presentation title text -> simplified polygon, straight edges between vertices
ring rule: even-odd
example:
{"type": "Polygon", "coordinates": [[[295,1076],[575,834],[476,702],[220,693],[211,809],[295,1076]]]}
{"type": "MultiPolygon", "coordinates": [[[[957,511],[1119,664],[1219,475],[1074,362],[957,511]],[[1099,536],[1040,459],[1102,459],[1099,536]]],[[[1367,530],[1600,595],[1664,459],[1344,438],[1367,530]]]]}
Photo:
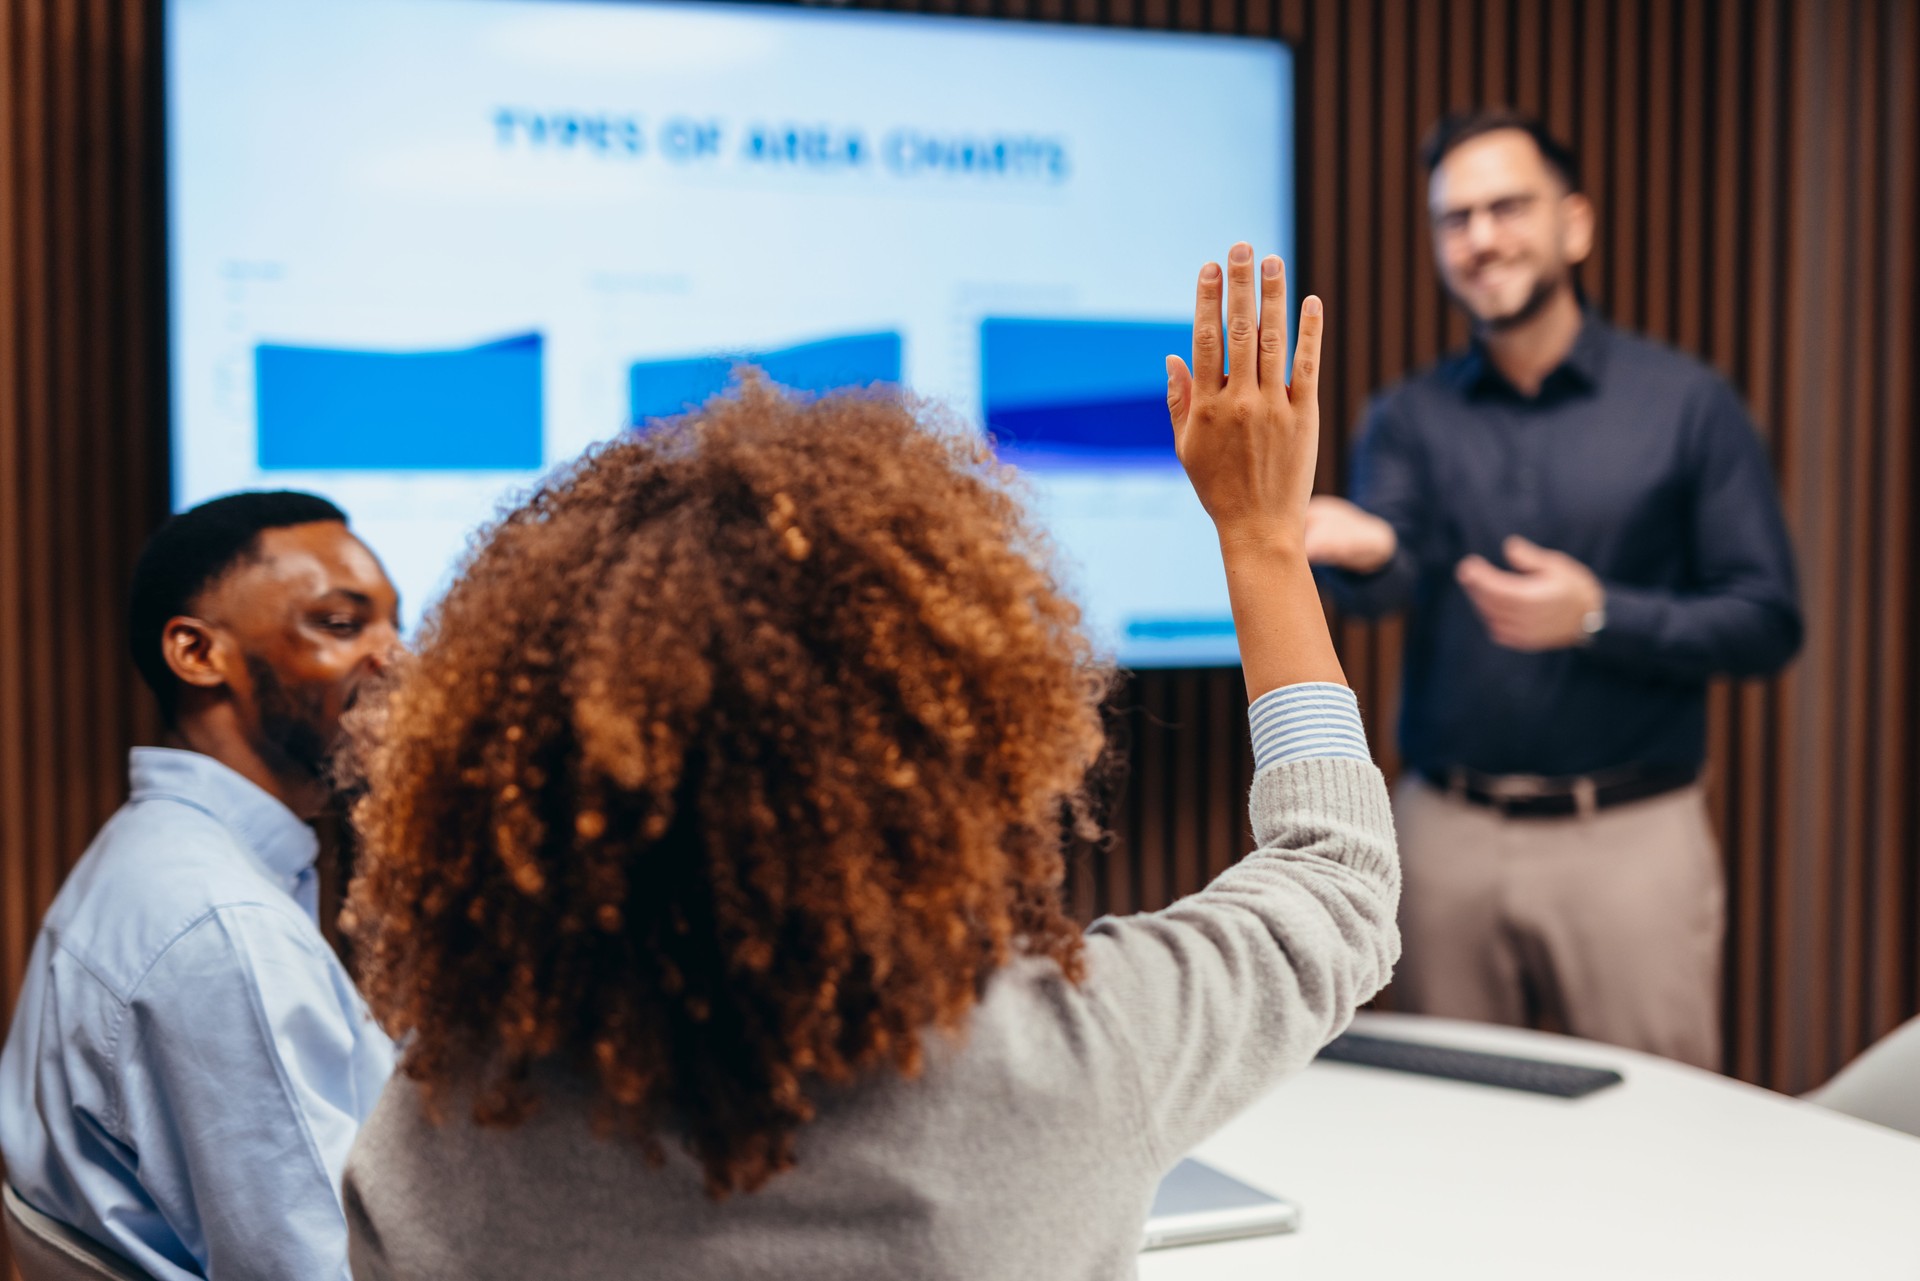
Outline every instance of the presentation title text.
{"type": "Polygon", "coordinates": [[[642,115],[584,111],[548,111],[500,106],[492,119],[497,144],[503,149],[539,153],[571,153],[614,160],[654,159],[676,165],[734,165],[772,170],[823,172],[876,171],[907,178],[945,175],[1021,183],[1054,184],[1066,181],[1072,169],[1066,140],[1045,134],[994,131],[958,132],[900,126],[876,133],[862,127],[809,122],[759,121],[737,124],[714,118],[682,115],[651,118],[642,115]]]}

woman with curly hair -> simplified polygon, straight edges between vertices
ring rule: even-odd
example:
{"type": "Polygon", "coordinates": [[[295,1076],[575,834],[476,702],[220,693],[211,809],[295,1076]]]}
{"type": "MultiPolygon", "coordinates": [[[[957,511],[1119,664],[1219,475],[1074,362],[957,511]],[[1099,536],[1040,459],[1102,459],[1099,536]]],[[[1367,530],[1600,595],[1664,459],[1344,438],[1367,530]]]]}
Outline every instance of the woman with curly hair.
{"type": "Polygon", "coordinates": [[[1242,244],[1199,278],[1193,367],[1168,359],[1175,448],[1220,535],[1255,723],[1254,852],[1205,890],[1162,912],[1076,927],[1063,909],[1064,848],[1091,827],[1083,780],[1103,746],[1099,705],[1108,684],[1031,523],[976,440],[930,426],[902,399],[873,393],[800,401],[760,384],[586,456],[486,534],[388,694],[361,724],[360,870],[347,909],[369,1003],[403,1047],[402,1067],[355,1146],[345,1186],[356,1278],[1048,1278],[1129,1276],[1155,1181],[1185,1150],[1314,1054],[1389,977],[1398,877],[1386,797],[1330,641],[1301,545],[1318,441],[1319,302],[1306,301],[1291,388],[1286,379],[1283,269],[1242,244]]]}

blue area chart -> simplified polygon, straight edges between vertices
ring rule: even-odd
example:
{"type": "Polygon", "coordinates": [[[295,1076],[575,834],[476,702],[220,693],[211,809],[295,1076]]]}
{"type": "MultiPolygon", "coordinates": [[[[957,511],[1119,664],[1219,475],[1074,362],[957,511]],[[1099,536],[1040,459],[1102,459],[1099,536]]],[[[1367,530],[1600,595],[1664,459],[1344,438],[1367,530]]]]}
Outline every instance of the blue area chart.
{"type": "Polygon", "coordinates": [[[1166,406],[1165,356],[1188,353],[1191,345],[1190,323],[988,317],[980,323],[982,402],[986,425],[1003,460],[1032,469],[1099,469],[1178,466],[1166,406]]]}
{"type": "Polygon", "coordinates": [[[254,353],[259,465],[262,470],[463,471],[536,470],[543,464],[542,336],[533,332],[461,349],[403,352],[260,344],[254,353]]]}
{"type": "Polygon", "coordinates": [[[637,362],[629,370],[629,400],[631,420],[635,425],[688,412],[728,389],[741,366],[758,366],[773,383],[797,392],[820,394],[847,388],[900,382],[902,362],[902,336],[888,331],[834,337],[778,349],[637,362]]]}

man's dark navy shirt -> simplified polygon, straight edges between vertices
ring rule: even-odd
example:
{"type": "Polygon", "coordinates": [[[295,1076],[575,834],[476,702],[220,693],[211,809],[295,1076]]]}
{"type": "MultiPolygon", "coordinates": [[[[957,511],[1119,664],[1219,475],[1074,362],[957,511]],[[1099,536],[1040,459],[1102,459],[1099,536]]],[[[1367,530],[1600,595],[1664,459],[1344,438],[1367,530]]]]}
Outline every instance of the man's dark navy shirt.
{"type": "Polygon", "coordinates": [[[1343,610],[1367,617],[1408,609],[1400,747],[1409,766],[1434,772],[1460,766],[1493,774],[1578,775],[1628,766],[1696,766],[1704,759],[1706,685],[1712,675],[1756,676],[1775,672],[1799,649],[1802,631],[1790,543],[1763,445],[1732,389],[1711,369],[1670,349],[1612,328],[1589,313],[1574,348],[1531,398],[1514,389],[1478,346],[1406,380],[1370,404],[1353,474],[1353,502],[1391,522],[1400,542],[1394,560],[1372,576],[1325,571],[1321,578],[1343,610]],[[1503,541],[1516,534],[1579,559],[1598,575],[1606,592],[1605,625],[1591,645],[1533,655],[1496,647],[1454,575],[1460,559],[1475,552],[1504,567],[1503,541]]]}

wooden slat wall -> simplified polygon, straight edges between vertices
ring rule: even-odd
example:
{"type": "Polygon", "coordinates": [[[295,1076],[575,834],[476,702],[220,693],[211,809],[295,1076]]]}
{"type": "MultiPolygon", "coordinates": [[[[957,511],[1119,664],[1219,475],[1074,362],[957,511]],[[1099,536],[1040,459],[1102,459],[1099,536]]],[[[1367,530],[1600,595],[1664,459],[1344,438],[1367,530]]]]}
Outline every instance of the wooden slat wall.
{"type": "MultiPolygon", "coordinates": [[[[1920,349],[1916,240],[1920,240],[1920,2],[1890,0],[977,0],[964,3],[875,2],[874,7],[1279,36],[1298,48],[1301,280],[1331,303],[1324,487],[1343,486],[1351,425],[1367,393],[1461,340],[1464,327],[1436,290],[1413,145],[1440,109],[1502,101],[1539,111],[1580,146],[1602,215],[1602,240],[1584,282],[1610,315],[1712,360],[1743,390],[1768,434],[1800,550],[1811,629],[1805,656],[1782,681],[1716,691],[1713,720],[1714,798],[1732,882],[1727,1065],[1741,1077],[1791,1091],[1811,1085],[1920,1003],[1920,814],[1916,814],[1916,624],[1914,372],[1920,349]]],[[[124,749],[156,728],[121,652],[119,604],[137,542],[166,508],[158,241],[157,22],[151,0],[0,0],[0,993],[8,1013],[36,922],[74,856],[121,794],[124,749]]],[[[1236,675],[1177,671],[1134,678],[1116,703],[1130,768],[1111,856],[1077,872],[1075,900],[1087,909],[1149,907],[1198,886],[1243,844],[1248,762],[1236,675]]],[[[1340,642],[1388,767],[1400,628],[1342,624],[1340,642]]]]}

